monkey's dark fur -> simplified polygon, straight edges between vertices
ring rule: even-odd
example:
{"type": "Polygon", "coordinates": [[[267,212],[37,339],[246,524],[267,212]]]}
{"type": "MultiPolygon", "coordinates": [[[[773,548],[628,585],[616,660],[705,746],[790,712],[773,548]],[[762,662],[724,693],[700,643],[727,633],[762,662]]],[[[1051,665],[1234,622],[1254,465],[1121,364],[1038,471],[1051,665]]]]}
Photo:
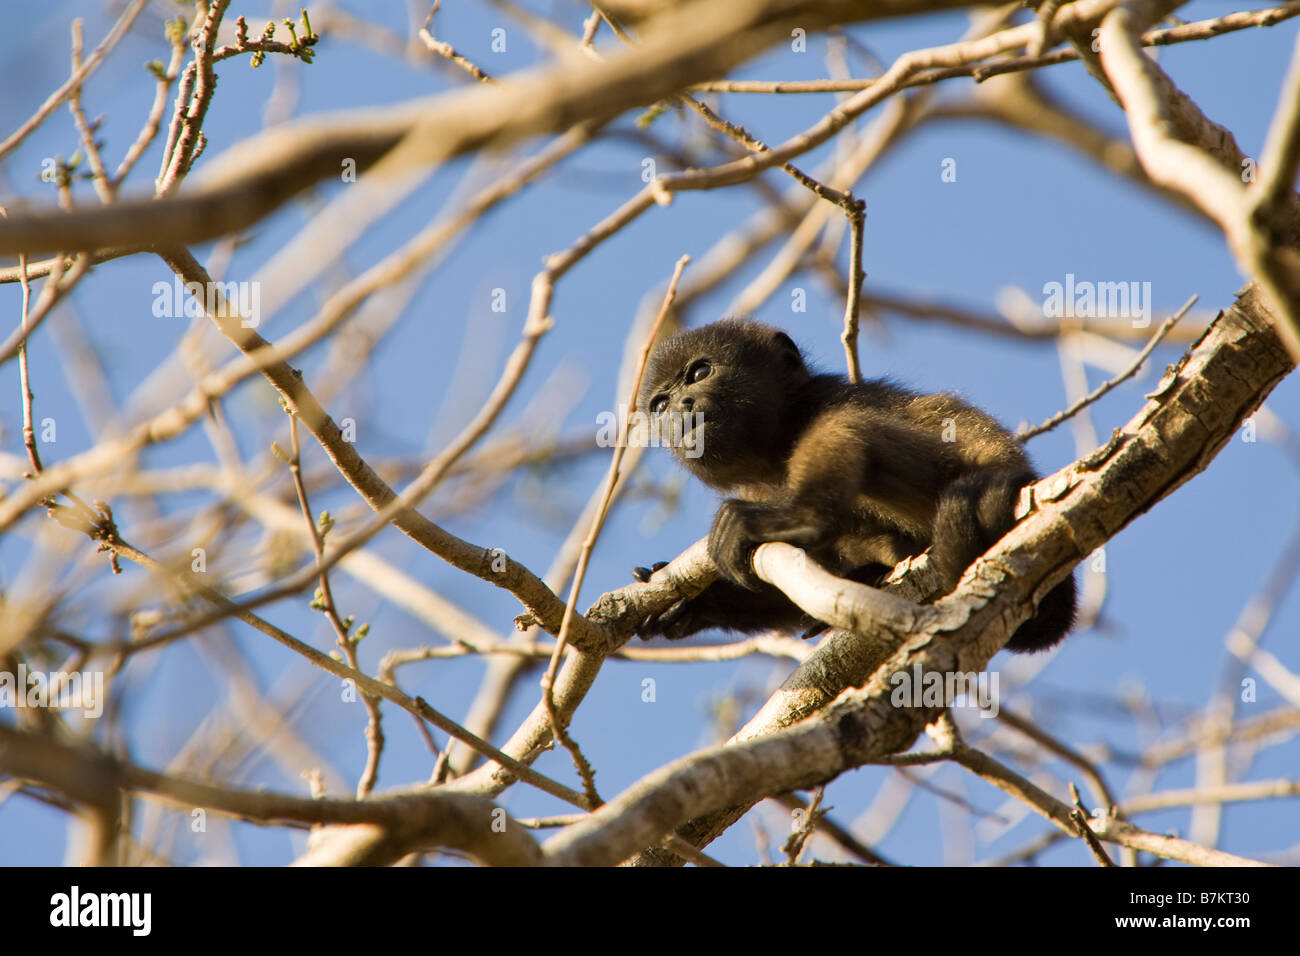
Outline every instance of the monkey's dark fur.
{"type": "MultiPolygon", "coordinates": [[[[750,633],[771,628],[795,629],[818,625],[776,589],[753,575],[751,553],[762,542],[779,541],[802,547],[817,561],[842,576],[875,586],[903,559],[927,550],[948,594],[972,562],[1012,528],[1019,489],[1038,479],[1020,445],[992,417],[951,395],[914,393],[882,379],[851,384],[843,376],[810,372],[797,345],[782,331],[753,321],[725,320],[680,334],[655,348],[637,404],[666,435],[668,416],[681,415],[700,423],[686,437],[699,453],[695,458],[678,442],[673,451],[697,478],[730,496],[718,510],[707,544],[722,577],[694,598],[644,622],[638,633],[681,638],[711,626],[750,633]]],[[[1046,650],[1062,639],[1075,621],[1076,587],[1071,575],[1042,599],[1035,617],[1021,625],[1005,646],[1015,652],[1046,650]]],[[[642,567],[634,573],[644,581],[651,572],[642,567]]]]}

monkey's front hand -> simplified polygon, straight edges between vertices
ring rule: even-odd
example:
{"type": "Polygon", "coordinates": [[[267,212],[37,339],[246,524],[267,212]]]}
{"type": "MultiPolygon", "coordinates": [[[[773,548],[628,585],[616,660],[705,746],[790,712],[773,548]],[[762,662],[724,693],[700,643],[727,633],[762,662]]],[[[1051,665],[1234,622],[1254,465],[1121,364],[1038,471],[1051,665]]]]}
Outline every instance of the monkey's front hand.
{"type": "Polygon", "coordinates": [[[831,536],[831,530],[813,509],[791,504],[770,504],[731,499],[724,502],[717,512],[708,540],[708,553],[724,578],[752,591],[765,586],[753,571],[752,554],[759,545],[768,542],[784,542],[812,551],[820,548],[831,536]]]}
{"type": "MultiPolygon", "coordinates": [[[[674,640],[683,638],[709,627],[725,625],[725,618],[720,619],[718,611],[726,609],[714,607],[719,596],[718,583],[725,584],[727,588],[737,589],[725,582],[717,582],[692,599],[681,598],[657,614],[651,614],[637,627],[636,634],[644,640],[657,636],[663,636],[674,640]]],[[[670,562],[660,561],[648,567],[637,567],[631,572],[635,580],[642,583],[649,582],[654,573],[666,566],[670,562]]]]}
{"type": "MultiPolygon", "coordinates": [[[[803,629],[818,624],[805,615],[778,590],[770,585],[761,583],[759,591],[755,592],[720,578],[693,598],[679,600],[663,611],[644,620],[635,632],[644,640],[660,635],[674,641],[711,628],[751,633],[772,629],[803,629]]],[[[650,569],[638,568],[633,573],[638,580],[648,580],[650,569]]]]}
{"type": "MultiPolygon", "coordinates": [[[[705,622],[697,619],[697,615],[693,614],[688,599],[682,598],[657,614],[649,615],[637,629],[636,633],[644,640],[660,635],[673,639],[681,639],[709,625],[705,622]]],[[[649,567],[635,567],[631,573],[636,581],[643,583],[649,582],[653,574],[666,566],[669,562],[660,560],[649,567]]]]}

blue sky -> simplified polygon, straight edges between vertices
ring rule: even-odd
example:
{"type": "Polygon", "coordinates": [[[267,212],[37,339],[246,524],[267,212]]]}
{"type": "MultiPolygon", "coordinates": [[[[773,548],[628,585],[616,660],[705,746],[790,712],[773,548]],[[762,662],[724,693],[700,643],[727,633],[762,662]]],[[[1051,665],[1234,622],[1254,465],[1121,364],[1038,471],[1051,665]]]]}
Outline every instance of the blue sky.
{"type": "MultiPolygon", "coordinates": [[[[1242,282],[1217,231],[1064,149],[984,122],[931,124],[909,138],[854,188],[868,204],[864,255],[868,291],[989,309],[1002,288],[1021,287],[1037,302],[1046,283],[1065,279],[1150,282],[1157,324],[1195,292],[1202,311],[1227,306],[1242,282]],[[957,160],[957,182],[940,181],[943,159],[957,160]]],[[[1131,716],[1113,703],[1122,691],[1145,686],[1157,715],[1171,724],[1206,704],[1225,670],[1224,637],[1279,558],[1297,520],[1297,476],[1275,445],[1233,440],[1206,471],[1109,542],[1105,628],[1071,636],[1029,688],[1003,701],[1074,745],[1134,752],[1144,740],[1131,716]]],[[[563,249],[640,188],[645,144],[610,135],[484,218],[428,277],[366,371],[329,406],[333,417],[357,420],[359,452],[369,459],[434,455],[488,395],[523,324],[530,282],[545,255],[563,249]],[[506,312],[491,311],[491,289],[505,289],[506,312]]],[[[655,208],[583,261],[559,284],[552,308],[555,322],[502,421],[508,424],[555,389],[574,396],[560,430],[567,436],[594,435],[598,414],[618,403],[613,374],[642,297],[662,284],[683,252],[698,258],[763,202],[753,188],[679,195],[670,208],[655,208]]],[[[609,661],[571,728],[595,766],[606,799],[663,763],[715,740],[712,701],[741,692],[745,719],[788,664],[747,660],[713,665],[609,661]],[[656,702],[641,701],[644,679],[656,680],[656,702]]],[[[927,390],[955,390],[1011,425],[1042,420],[1067,403],[1055,345],[996,339],[938,324],[887,319],[862,335],[863,370],[927,390]]],[[[1245,152],[1258,156],[1295,37],[1294,22],[1160,50],[1160,62],[1209,116],[1231,129],[1245,152]]],[[[152,316],[152,283],[171,278],[161,259],[141,256],[100,265],[75,293],[72,306],[107,367],[114,400],[124,402],[185,333],[185,321],[152,316]]],[[[540,475],[519,476],[469,512],[447,517],[449,531],[543,571],[608,465],[603,452],[540,475]]],[[[134,761],[164,768],[226,691],[207,654],[184,644],[130,666],[123,718],[134,761]]],[[[579,606],[628,581],[631,566],[670,557],[706,533],[717,501],[662,454],[649,456],[645,480],[680,484],[680,509],[670,518],[649,498],[631,498],[612,515],[596,550],[579,606]]],[[[336,683],[255,632],[235,625],[202,640],[237,642],[264,693],[305,686],[296,727],[353,785],[365,761],[363,710],[337,701],[336,683]]],[[[313,65],[280,64],[300,76],[298,115],[390,103],[462,86],[459,78],[326,37],[313,65]]],[[[0,38],[0,73],[13,93],[0,101],[0,131],[12,131],[65,77],[67,21],[84,15],[89,49],[109,26],[102,6],[52,2],[0,38]]],[[[144,18],[93,79],[84,97],[114,163],[134,137],[154,92],[141,64],[167,52],[155,20],[144,18]]],[[[1024,843],[1048,824],[1029,819],[991,842],[968,843],[972,818],[923,794],[911,800],[880,851],[901,862],[928,864],[990,858],[1024,843]]],[[[334,280],[380,261],[455,196],[467,166],[459,161],[433,176],[394,213],[369,230],[322,283],[270,318],[260,331],[275,340],[312,315],[334,280]]],[[[437,33],[495,76],[538,62],[525,32],[485,5],[456,0],[438,15],[437,33]],[[507,29],[506,52],[490,50],[495,27],[507,29]]],[[[842,368],[838,333],[844,304],[812,276],[795,276],[756,316],[786,328],[824,368],[842,368]],[[789,310],[794,287],[807,290],[807,312],[789,310]]],[[[462,575],[391,530],[375,541],[380,554],[506,634],[519,607],[509,594],[462,575]]],[[[206,124],[209,159],[258,127],[275,74],[234,59],[218,66],[219,88],[206,124]]],[[[65,855],[65,816],[29,799],[14,796],[0,805],[0,864],[60,863],[65,855]]],[[[371,673],[385,650],[441,641],[425,625],[338,574],[339,605],[372,625],[361,659],[371,673]]],[[[47,337],[38,335],[31,357],[38,416],[54,416],[60,430],[46,460],[76,454],[92,441],[47,337]]],[[[722,113],[772,144],[808,126],[833,103],[829,95],[722,97],[722,113]]],[[[1295,799],[1227,807],[1222,847],[1249,857],[1296,846],[1295,799]]],[[[49,198],[38,178],[42,158],[73,152],[77,134],[63,109],[0,165],[0,200],[49,198]]],[[[323,187],[258,225],[234,254],[227,278],[247,279],[343,185],[323,187]]],[[[403,687],[458,719],[470,704],[483,664],[463,659],[416,665],[402,672],[403,687]]],[[[850,35],[887,64],[902,51],[952,40],[964,29],[958,14],[853,28],[850,35]]],[[[246,383],[225,405],[243,456],[261,455],[281,430],[269,385],[246,383]]],[[[430,759],[407,717],[388,707],[381,788],[426,779],[430,759]]],[[[1122,116],[1079,65],[1041,71],[1046,87],[1110,131],[1123,135],[1122,116]]],[[[1098,435],[1126,423],[1178,347],[1160,347],[1142,378],[1119,387],[1091,410],[1098,435]]],[[[737,78],[793,79],[825,76],[822,38],[801,54],[780,47],[737,71],[737,78]]],[[[102,577],[68,604],[72,629],[104,637],[95,609],[149,583],[132,571],[120,578],[102,577]]],[[[825,800],[845,824],[860,816],[895,772],[867,767],[836,780],[825,800]]],[[[280,863],[302,848],[298,834],[235,824],[229,831],[241,863],[280,863]]],[[[945,766],[927,781],[989,812],[1006,813],[1002,795],[962,770],[945,766]]],[[[327,650],[333,636],[302,598],[267,609],[270,620],[327,650]]],[[[1294,671],[1300,608],[1293,594],[1277,610],[1263,644],[1294,671]]],[[[303,793],[305,785],[259,753],[232,770],[239,785],[303,793]]],[[[214,459],[199,427],[144,456],[152,468],[214,459]]],[[[1245,780],[1293,776],[1300,748],[1295,740],[1260,752],[1240,773],[1245,780]]],[[[16,364],[8,365],[0,389],[4,453],[22,454],[16,364]]],[[[715,319],[769,258],[764,254],[690,313],[695,324],[715,319]]],[[[233,860],[224,841],[179,831],[173,851],[177,862],[233,860]]],[[[0,582],[9,587],[27,557],[35,517],[0,543],[0,582]]],[[[1028,446],[1041,471],[1056,470],[1077,454],[1065,428],[1028,446]]],[[[729,864],[755,861],[753,827],[739,824],[710,850],[729,864]]],[[[517,786],[502,801],[518,815],[566,812],[554,799],[517,786]]],[[[1300,388],[1289,378],[1267,403],[1293,429],[1300,428],[1300,388]]],[[[343,4],[403,32],[405,4],[343,4]]],[[[530,677],[501,723],[512,730],[537,700],[530,677]]],[[[1150,829],[1187,831],[1186,810],[1139,816],[1150,829]]],[[[1090,865],[1082,847],[1060,843],[1041,862],[1090,865]]],[[[1160,772],[1156,790],[1192,785],[1191,762],[1160,772]]],[[[538,768],[576,786],[567,756],[550,753],[538,768]]],[[[1257,702],[1240,705],[1247,718],[1284,703],[1261,681],[1257,702]]],[[[133,178],[137,190],[150,184],[160,149],[155,143],[133,178]]],[[[18,319],[18,287],[1,286],[0,315],[18,319]]],[[[1189,21],[1232,8],[1197,1],[1179,11],[1189,21]]],[[[194,507],[202,498],[182,493],[159,501],[167,513],[194,507]]],[[[666,115],[653,130],[675,140],[685,119],[666,115]]],[[[326,350],[319,346],[301,359],[310,385],[326,350]]],[[[343,508],[352,497],[317,492],[314,507],[343,508]]],[[[1129,783],[1124,767],[1111,765],[1108,780],[1121,795],[1129,783]]],[[[1004,654],[993,661],[1006,682],[1021,663],[1004,654]]],[[[582,9],[560,3],[565,26],[577,30],[582,9]]],[[[1051,760],[1045,780],[1079,779],[1051,760]]],[[[314,446],[305,452],[309,470],[329,464],[314,446]]],[[[143,513],[119,512],[126,538],[143,513]]],[[[234,9],[260,24],[264,3],[234,9]]],[[[950,81],[941,95],[962,96],[969,81],[950,81]]],[[[782,191],[789,180],[772,171],[766,181],[782,191]]],[[[827,147],[800,162],[815,169],[827,147]]],[[[424,511],[440,520],[437,494],[424,511]]],[[[1091,386],[1109,373],[1089,367],[1091,386]]]]}

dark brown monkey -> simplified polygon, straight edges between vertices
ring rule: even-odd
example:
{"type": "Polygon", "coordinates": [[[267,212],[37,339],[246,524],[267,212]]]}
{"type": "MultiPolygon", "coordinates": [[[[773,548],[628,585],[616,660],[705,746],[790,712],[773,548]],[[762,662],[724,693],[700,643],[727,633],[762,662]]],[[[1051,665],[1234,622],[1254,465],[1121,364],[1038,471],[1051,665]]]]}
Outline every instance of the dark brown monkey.
{"type": "MultiPolygon", "coordinates": [[[[659,435],[673,436],[674,453],[698,479],[730,496],[717,511],[707,546],[722,577],[699,595],[645,621],[637,633],[680,638],[711,627],[747,632],[819,626],[776,589],[754,576],[750,557],[760,543],[774,541],[793,543],[836,574],[869,584],[878,584],[900,560],[927,550],[949,594],[970,564],[1012,528],[1019,490],[1038,478],[1018,442],[991,417],[950,394],[918,394],[881,379],[851,385],[844,376],[810,372],[798,347],[783,331],[755,322],[728,319],[680,334],[656,347],[637,403],[659,435]]],[[[1045,650],[1060,641],[1073,625],[1077,591],[1071,575],[1041,600],[1036,616],[1020,626],[1005,647],[1018,652],[1045,650]]],[[[633,574],[645,581],[652,570],[639,567],[633,574]]]]}

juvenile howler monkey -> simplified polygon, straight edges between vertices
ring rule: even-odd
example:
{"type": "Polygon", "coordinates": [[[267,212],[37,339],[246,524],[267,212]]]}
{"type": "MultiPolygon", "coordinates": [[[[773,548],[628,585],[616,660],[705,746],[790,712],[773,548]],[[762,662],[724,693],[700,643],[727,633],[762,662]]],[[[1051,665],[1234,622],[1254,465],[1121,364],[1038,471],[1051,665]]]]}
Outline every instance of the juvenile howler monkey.
{"type": "MultiPolygon", "coordinates": [[[[644,622],[637,633],[681,638],[711,626],[744,632],[817,625],[777,589],[754,575],[750,557],[760,543],[778,541],[796,545],[833,572],[866,584],[878,585],[899,561],[927,550],[948,594],[972,562],[1012,528],[1019,490],[1038,478],[1018,442],[991,417],[952,395],[915,393],[882,379],[852,384],[843,376],[810,372],[798,347],[783,331],[756,322],[726,319],[676,336],[658,345],[651,358],[637,404],[663,436],[674,431],[674,452],[697,478],[730,496],[719,508],[708,539],[708,551],[722,576],[701,593],[644,622]]],[[[1020,626],[1005,646],[1015,652],[1046,650],[1063,638],[1074,622],[1077,589],[1072,575],[1053,588],[1040,603],[1035,617],[1020,626]]],[[[638,567],[635,577],[646,581],[652,570],[638,567]]]]}

